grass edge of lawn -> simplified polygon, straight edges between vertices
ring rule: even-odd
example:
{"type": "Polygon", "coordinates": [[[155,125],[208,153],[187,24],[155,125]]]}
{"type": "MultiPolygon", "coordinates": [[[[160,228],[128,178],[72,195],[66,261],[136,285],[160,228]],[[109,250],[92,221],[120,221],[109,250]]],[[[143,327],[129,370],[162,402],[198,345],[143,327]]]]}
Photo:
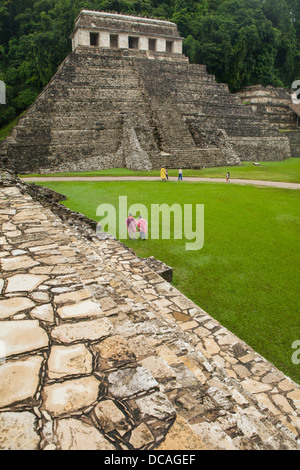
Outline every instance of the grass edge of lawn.
{"type": "MultiPolygon", "coordinates": [[[[230,166],[206,168],[201,170],[183,169],[184,177],[190,177],[225,179],[226,172],[230,171],[232,180],[237,179],[259,180],[266,181],[294,183],[300,183],[300,159],[293,158],[278,162],[261,162],[259,167],[253,166],[252,163],[246,162],[238,166],[230,166]]],[[[155,177],[160,178],[160,170],[142,171],[135,171],[124,168],[109,169],[96,171],[70,172],[60,172],[40,174],[38,173],[18,175],[25,180],[30,178],[49,177],[98,177],[120,177],[125,179],[127,177],[155,177]]],[[[173,177],[178,175],[178,171],[174,169],[169,169],[169,176],[173,177]]]]}

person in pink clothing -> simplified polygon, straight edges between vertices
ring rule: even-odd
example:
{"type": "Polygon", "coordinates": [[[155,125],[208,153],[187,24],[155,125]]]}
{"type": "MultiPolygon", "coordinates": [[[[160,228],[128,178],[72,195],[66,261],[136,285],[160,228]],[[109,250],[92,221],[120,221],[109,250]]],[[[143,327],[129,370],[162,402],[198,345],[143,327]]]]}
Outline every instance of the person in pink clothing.
{"type": "Polygon", "coordinates": [[[147,222],[140,214],[138,222],[138,226],[140,233],[140,238],[144,240],[146,239],[147,227],[147,222]]]}
{"type": "Polygon", "coordinates": [[[135,240],[135,236],[137,223],[135,219],[130,212],[129,215],[126,221],[127,225],[128,233],[130,238],[134,240],[135,240]]]}

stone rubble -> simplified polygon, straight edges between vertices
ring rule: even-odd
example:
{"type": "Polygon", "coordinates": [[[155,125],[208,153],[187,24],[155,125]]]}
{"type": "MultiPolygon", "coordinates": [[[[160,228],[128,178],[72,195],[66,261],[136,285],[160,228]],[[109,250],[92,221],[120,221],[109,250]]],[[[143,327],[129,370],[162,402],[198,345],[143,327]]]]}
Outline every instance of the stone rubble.
{"type": "Polygon", "coordinates": [[[47,208],[35,201],[19,187],[10,184],[0,187],[1,250],[0,255],[1,274],[0,321],[0,449],[39,450],[139,450],[217,450],[300,449],[300,387],[178,291],[119,241],[112,238],[90,236],[89,240],[47,208]]]}

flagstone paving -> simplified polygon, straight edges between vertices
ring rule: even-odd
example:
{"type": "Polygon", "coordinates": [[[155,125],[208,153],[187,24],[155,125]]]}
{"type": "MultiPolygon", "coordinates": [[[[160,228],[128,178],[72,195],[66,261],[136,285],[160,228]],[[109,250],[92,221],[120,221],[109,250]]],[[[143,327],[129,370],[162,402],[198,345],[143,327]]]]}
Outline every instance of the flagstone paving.
{"type": "Polygon", "coordinates": [[[0,295],[0,449],[39,450],[78,450],[83,449],[108,450],[155,449],[159,450],[246,449],[300,449],[300,387],[231,333],[152,270],[130,250],[113,238],[85,237],[14,185],[0,188],[0,264],[1,268],[0,295]]]}

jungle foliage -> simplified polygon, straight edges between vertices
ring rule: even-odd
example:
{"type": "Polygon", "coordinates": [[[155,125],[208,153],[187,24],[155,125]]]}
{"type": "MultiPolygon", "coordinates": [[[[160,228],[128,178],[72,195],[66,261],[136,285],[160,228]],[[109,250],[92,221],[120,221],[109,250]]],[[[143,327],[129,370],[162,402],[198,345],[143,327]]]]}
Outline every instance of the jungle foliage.
{"type": "Polygon", "coordinates": [[[244,86],[256,84],[290,87],[292,82],[300,77],[300,0],[163,0],[63,0],[0,0],[0,80],[5,81],[7,93],[7,103],[0,108],[0,127],[11,121],[29,106],[55,73],[59,65],[71,50],[70,35],[73,29],[75,20],[81,9],[85,9],[139,15],[155,18],[171,20],[177,23],[181,35],[186,38],[184,44],[184,51],[192,63],[201,63],[207,65],[208,72],[214,74],[218,82],[227,82],[232,93],[244,86]]]}

